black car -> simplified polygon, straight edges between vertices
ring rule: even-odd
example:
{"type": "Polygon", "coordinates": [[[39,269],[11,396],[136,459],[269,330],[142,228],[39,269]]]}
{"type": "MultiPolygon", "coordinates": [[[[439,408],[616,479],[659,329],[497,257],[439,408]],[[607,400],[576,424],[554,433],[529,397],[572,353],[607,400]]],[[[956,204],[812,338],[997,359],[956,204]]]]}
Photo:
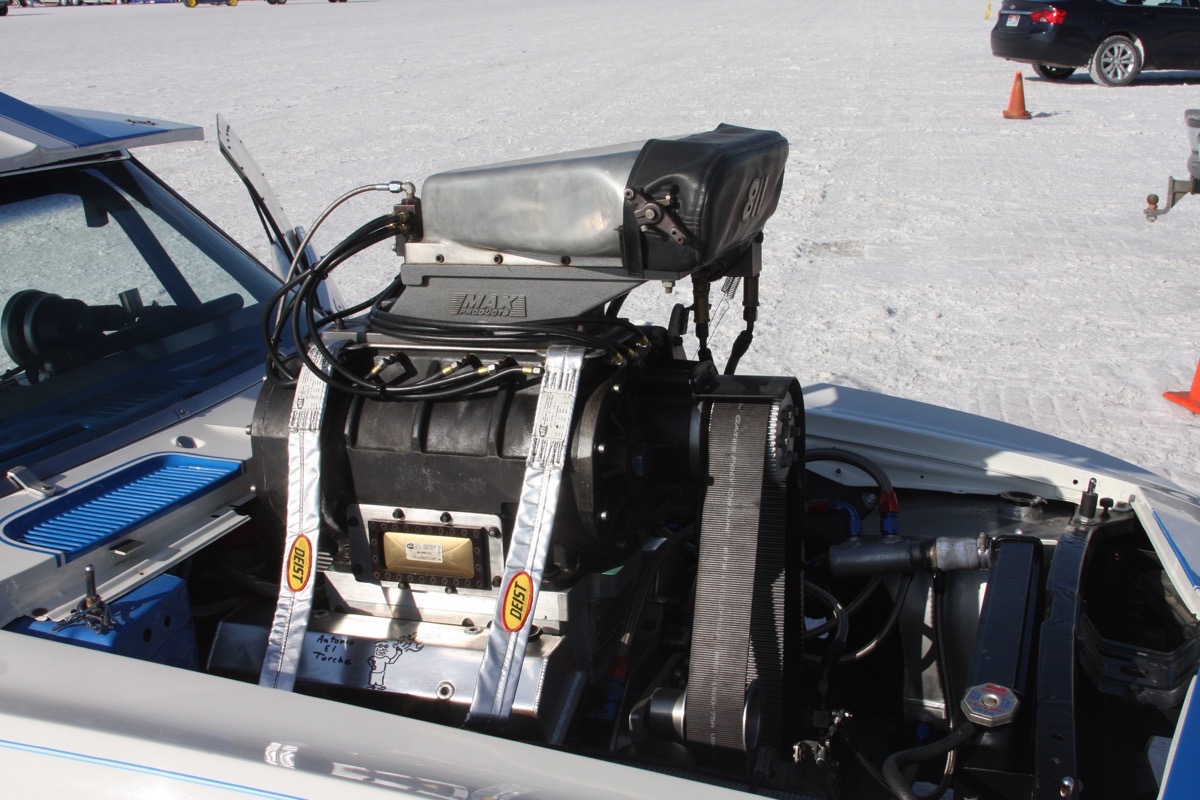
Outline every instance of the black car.
{"type": "Polygon", "coordinates": [[[1200,69],[1200,0],[1058,0],[1052,3],[1041,0],[1003,0],[991,36],[992,53],[997,57],[1032,64],[1036,73],[1046,80],[1064,81],[1079,68],[1086,67],[1095,83],[1106,86],[1127,86],[1143,69],[1200,69]]]}

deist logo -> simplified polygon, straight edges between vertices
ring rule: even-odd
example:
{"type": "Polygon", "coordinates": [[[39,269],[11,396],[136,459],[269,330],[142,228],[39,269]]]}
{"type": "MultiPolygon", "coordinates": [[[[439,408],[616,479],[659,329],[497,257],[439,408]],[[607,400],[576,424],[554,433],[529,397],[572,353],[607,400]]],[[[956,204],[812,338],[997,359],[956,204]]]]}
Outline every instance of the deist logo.
{"type": "Polygon", "coordinates": [[[450,314],[457,315],[499,317],[519,317],[523,318],[527,316],[527,300],[525,296],[500,294],[459,294],[450,295],[450,314]]]}
{"type": "Polygon", "coordinates": [[[308,583],[311,574],[313,561],[313,549],[311,541],[305,535],[300,535],[290,549],[286,563],[288,588],[293,592],[300,592],[308,583]]]}
{"type": "Polygon", "coordinates": [[[516,574],[510,581],[503,597],[502,606],[502,623],[506,631],[513,632],[519,631],[531,614],[532,608],[533,590],[532,579],[529,573],[523,571],[516,574]]]}

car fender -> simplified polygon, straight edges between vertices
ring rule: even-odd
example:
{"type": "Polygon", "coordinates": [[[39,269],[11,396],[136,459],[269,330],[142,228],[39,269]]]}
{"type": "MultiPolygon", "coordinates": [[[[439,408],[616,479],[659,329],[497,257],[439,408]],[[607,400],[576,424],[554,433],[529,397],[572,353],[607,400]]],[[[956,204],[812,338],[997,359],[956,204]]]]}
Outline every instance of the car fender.
{"type": "Polygon", "coordinates": [[[1081,491],[1095,478],[1100,494],[1129,504],[1138,515],[1166,572],[1192,615],[1200,619],[1200,499],[1167,479],[1100,451],[1026,428],[946,408],[842,386],[816,384],[804,388],[807,447],[844,448],[865,454],[884,469],[896,487],[985,494],[1019,490],[1049,499],[1077,501],[1081,491]]]}
{"type": "Polygon", "coordinates": [[[208,798],[242,796],[283,799],[305,797],[545,798],[575,800],[686,796],[692,800],[733,800],[746,794],[628,766],[340,703],[0,631],[0,767],[5,773],[6,796],[171,797],[208,798]]]}

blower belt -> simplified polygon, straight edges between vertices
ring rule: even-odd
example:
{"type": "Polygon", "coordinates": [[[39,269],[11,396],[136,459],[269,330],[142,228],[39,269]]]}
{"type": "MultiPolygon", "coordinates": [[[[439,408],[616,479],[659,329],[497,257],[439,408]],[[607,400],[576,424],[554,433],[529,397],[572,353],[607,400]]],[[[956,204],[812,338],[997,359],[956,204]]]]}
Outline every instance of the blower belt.
{"type": "Polygon", "coordinates": [[[781,434],[780,407],[791,408],[785,401],[761,397],[720,399],[711,403],[708,428],[709,486],[703,502],[693,631],[686,699],[686,739],[706,750],[745,752],[778,739],[781,719],[783,659],[786,492],[775,449],[781,434]]]}

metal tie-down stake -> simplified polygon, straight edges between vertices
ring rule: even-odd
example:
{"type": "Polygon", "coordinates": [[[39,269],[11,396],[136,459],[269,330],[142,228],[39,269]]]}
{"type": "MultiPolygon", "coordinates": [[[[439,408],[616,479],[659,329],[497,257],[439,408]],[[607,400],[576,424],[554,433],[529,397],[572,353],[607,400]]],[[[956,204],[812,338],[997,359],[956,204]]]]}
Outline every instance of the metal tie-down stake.
{"type": "Polygon", "coordinates": [[[84,598],[80,600],[73,612],[65,618],[54,627],[55,631],[80,623],[86,624],[95,633],[102,635],[109,633],[116,626],[107,602],[101,598],[97,591],[94,565],[88,564],[84,569],[86,589],[84,598]]]}

